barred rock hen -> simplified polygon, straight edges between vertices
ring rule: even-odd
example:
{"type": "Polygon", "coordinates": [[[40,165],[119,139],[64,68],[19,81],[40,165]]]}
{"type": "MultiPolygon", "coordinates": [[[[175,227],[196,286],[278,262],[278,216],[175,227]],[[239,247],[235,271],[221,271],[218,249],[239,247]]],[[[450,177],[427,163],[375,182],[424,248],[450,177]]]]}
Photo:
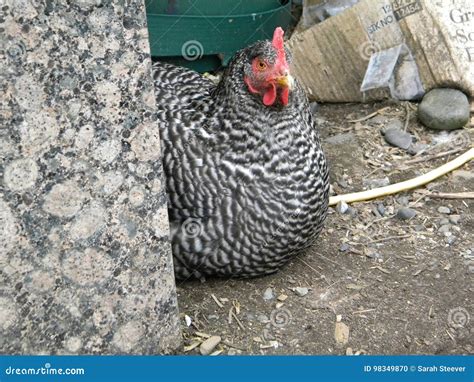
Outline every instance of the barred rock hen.
{"type": "Polygon", "coordinates": [[[290,54],[283,44],[283,29],[276,28],[272,41],[261,41],[236,53],[217,85],[190,70],[162,63],[154,64],[155,91],[158,107],[158,120],[162,141],[163,161],[169,204],[169,213],[175,274],[178,279],[196,277],[202,279],[208,276],[249,277],[273,273],[292,257],[314,243],[322,227],[327,211],[329,186],[327,165],[306,96],[300,85],[289,75],[290,54]]]}

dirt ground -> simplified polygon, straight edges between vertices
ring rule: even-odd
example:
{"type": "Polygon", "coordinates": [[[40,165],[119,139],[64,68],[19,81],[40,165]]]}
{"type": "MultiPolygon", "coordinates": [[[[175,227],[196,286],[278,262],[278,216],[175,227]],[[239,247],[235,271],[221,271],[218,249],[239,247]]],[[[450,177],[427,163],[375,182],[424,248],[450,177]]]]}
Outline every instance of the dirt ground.
{"type": "MultiPolygon", "coordinates": [[[[474,200],[436,198],[425,193],[443,192],[458,193],[474,190],[474,162],[442,177],[423,188],[367,202],[352,204],[348,212],[342,214],[332,207],[318,246],[293,260],[279,272],[271,276],[248,280],[215,280],[186,282],[177,285],[184,340],[183,353],[199,354],[199,345],[208,335],[218,335],[223,339],[215,349],[215,354],[474,354],[474,200]],[[416,216],[408,220],[399,219],[397,212],[404,206],[416,211],[416,216]]],[[[474,143],[473,127],[448,134],[426,130],[416,121],[416,104],[383,103],[370,105],[320,105],[316,113],[325,151],[330,161],[332,189],[339,194],[371,188],[387,181],[394,183],[422,174],[454,158],[474,143]],[[427,145],[426,150],[415,156],[387,144],[379,130],[397,120],[420,142],[427,145]],[[435,157],[447,152],[452,154],[435,157]]]]}

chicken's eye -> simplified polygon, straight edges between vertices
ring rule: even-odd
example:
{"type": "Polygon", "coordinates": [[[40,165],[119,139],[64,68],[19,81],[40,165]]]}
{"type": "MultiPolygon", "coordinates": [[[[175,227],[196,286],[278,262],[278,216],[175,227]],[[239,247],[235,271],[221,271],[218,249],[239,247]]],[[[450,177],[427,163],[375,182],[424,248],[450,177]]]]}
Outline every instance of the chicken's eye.
{"type": "Polygon", "coordinates": [[[260,60],[257,60],[256,66],[258,70],[262,71],[267,69],[267,65],[264,61],[260,60]]]}

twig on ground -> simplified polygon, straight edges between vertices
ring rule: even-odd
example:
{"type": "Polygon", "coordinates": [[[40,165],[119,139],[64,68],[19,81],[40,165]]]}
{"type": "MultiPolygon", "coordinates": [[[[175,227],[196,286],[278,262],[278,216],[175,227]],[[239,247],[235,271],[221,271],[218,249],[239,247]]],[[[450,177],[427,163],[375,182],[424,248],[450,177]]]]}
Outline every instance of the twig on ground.
{"type": "Polygon", "coordinates": [[[454,154],[456,154],[466,149],[464,148],[457,148],[451,150],[432,155],[431,156],[419,157],[415,159],[409,160],[404,162],[404,165],[410,164],[414,164],[428,161],[440,158],[446,156],[454,154]]]}
{"type": "Polygon", "coordinates": [[[379,243],[388,241],[396,239],[402,239],[411,237],[412,235],[407,234],[405,235],[391,236],[375,240],[373,240],[369,241],[369,244],[379,243]]]}
{"type": "Polygon", "coordinates": [[[241,330],[245,331],[245,328],[237,316],[234,312],[235,311],[231,310],[231,314],[236,321],[241,330]]]}
{"type": "Polygon", "coordinates": [[[211,296],[212,298],[219,307],[220,308],[224,308],[224,306],[214,294],[211,294],[211,296]]]}
{"type": "Polygon", "coordinates": [[[364,117],[354,120],[350,120],[347,122],[352,123],[362,122],[370,119],[381,113],[386,110],[390,108],[391,107],[384,107],[364,117]]]}
{"type": "Polygon", "coordinates": [[[428,196],[432,198],[453,199],[474,199],[474,192],[467,192],[453,193],[433,192],[423,192],[423,196],[428,196]]]}
{"type": "Polygon", "coordinates": [[[238,346],[228,341],[225,341],[225,340],[221,342],[223,345],[240,350],[241,351],[245,351],[248,350],[240,346],[238,346]]]}

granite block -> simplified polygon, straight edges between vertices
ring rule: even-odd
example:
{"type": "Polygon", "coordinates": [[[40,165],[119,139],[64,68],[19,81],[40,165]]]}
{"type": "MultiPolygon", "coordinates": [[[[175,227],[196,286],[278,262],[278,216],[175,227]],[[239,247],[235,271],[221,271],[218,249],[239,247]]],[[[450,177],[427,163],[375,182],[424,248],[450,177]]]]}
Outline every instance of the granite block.
{"type": "Polygon", "coordinates": [[[143,0],[118,1],[102,0],[8,0],[0,5],[0,229],[0,353],[5,354],[153,354],[171,352],[180,345],[179,324],[159,142],[144,4],[143,0]]]}

